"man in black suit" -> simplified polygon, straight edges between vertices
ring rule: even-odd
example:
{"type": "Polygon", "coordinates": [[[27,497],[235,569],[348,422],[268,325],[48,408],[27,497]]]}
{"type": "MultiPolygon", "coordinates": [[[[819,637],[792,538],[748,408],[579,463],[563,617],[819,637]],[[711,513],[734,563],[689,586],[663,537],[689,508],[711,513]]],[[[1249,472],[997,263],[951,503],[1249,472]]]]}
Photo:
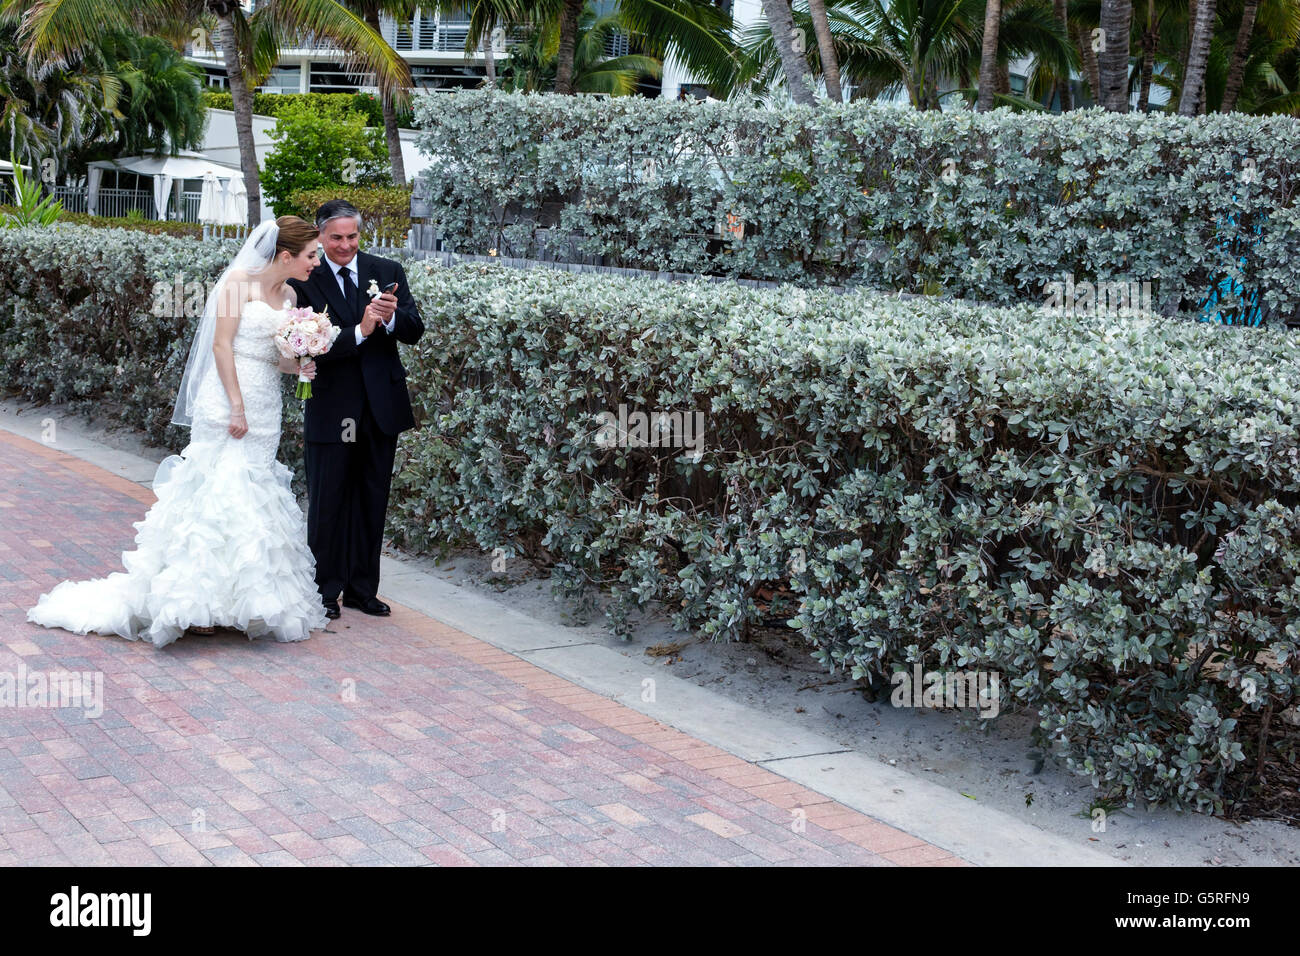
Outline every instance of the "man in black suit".
{"type": "Polygon", "coordinates": [[[358,252],[361,214],[345,200],[333,200],[320,207],[315,218],[324,255],[306,282],[288,280],[297,293],[298,305],[327,312],[342,331],[328,353],[315,359],[318,371],[304,409],[305,464],[308,487],[308,541],[316,561],[316,580],[328,617],[338,618],[340,592],[344,605],[375,615],[388,615],[391,609],[377,597],[383,531],[398,434],[416,425],[396,342],[414,345],[425,330],[400,263],[358,252]],[[382,291],[395,282],[393,293],[382,291]]]}

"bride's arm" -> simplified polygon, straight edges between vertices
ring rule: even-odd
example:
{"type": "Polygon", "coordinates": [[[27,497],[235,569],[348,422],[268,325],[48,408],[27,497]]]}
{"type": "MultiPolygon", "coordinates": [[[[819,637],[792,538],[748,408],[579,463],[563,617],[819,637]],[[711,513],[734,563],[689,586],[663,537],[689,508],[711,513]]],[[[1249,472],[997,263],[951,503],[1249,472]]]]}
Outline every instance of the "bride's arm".
{"type": "Polygon", "coordinates": [[[242,438],[248,430],[242,397],[236,373],[233,355],[233,339],[238,329],[245,291],[242,275],[232,273],[228,279],[218,304],[213,337],[213,350],[215,367],[230,404],[231,414],[229,433],[236,438],[242,438]]]}

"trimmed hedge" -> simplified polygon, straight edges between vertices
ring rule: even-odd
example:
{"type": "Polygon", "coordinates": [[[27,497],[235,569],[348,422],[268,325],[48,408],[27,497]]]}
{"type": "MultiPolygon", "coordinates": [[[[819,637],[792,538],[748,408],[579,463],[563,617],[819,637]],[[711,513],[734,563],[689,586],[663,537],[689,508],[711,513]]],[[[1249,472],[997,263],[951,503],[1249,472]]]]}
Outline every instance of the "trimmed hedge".
{"type": "Polygon", "coordinates": [[[1297,420],[1300,368],[1284,333],[1222,329],[1125,313],[1103,322],[1025,308],[1004,310],[856,293],[627,281],[546,270],[430,266],[408,270],[416,298],[436,318],[407,367],[427,433],[404,440],[389,515],[395,542],[418,551],[458,540],[549,561],[559,592],[578,596],[601,584],[611,590],[610,622],[619,630],[652,599],[676,610],[676,624],[731,639],[771,614],[758,596],[788,584],[799,600],[787,613],[826,667],[880,680],[919,661],[926,669],[1000,672],[1003,700],[1038,713],[1040,742],[1057,744],[1070,767],[1131,800],[1219,811],[1252,780],[1263,739],[1268,759],[1294,761],[1300,738],[1279,716],[1300,690],[1300,465],[1297,420]],[[620,404],[705,415],[707,440],[699,462],[679,448],[601,448],[593,414],[620,404]]]}
{"type": "Polygon", "coordinates": [[[377,235],[381,244],[400,247],[405,245],[411,222],[410,210],[411,192],[410,187],[366,187],[331,186],[317,189],[299,191],[291,197],[292,203],[301,210],[300,215],[313,222],[316,210],[327,201],[334,199],[345,199],[362,213],[365,239],[377,235]]]}
{"type": "MultiPolygon", "coordinates": [[[[163,221],[152,219],[133,219],[125,217],[103,217],[65,210],[61,210],[58,221],[98,228],[109,228],[133,230],[153,234],[199,238],[202,234],[201,224],[167,220],[163,221]]],[[[9,205],[0,205],[0,216],[16,211],[16,207],[9,205]]]]}
{"type": "MultiPolygon", "coordinates": [[[[188,442],[190,430],[170,424],[176,393],[207,292],[243,242],[235,239],[200,241],[115,228],[93,228],[60,222],[52,227],[18,229],[0,232],[0,259],[6,274],[0,277],[0,389],[33,402],[65,404],[72,412],[99,415],[143,433],[152,443],[178,450],[188,442]]],[[[294,468],[298,490],[305,488],[301,465],[301,408],[290,398],[285,401],[285,426],[279,455],[294,468]]]]}
{"type": "MultiPolygon", "coordinates": [[[[1300,440],[1297,424],[1300,366],[1282,333],[1172,322],[1126,312],[1101,320],[1027,308],[999,309],[870,294],[624,280],[554,271],[408,263],[408,275],[429,332],[403,356],[422,429],[402,435],[388,526],[395,543],[419,552],[462,543],[548,562],[558,593],[588,599],[596,585],[611,589],[610,623],[619,631],[652,600],[675,609],[677,624],[729,639],[776,614],[800,630],[824,665],[876,680],[912,666],[1000,672],[1003,710],[1024,706],[1039,715],[1038,737],[1099,788],[1141,801],[1219,812],[1248,788],[1262,759],[1294,762],[1298,732],[1283,717],[1300,692],[1300,440]],[[697,459],[684,448],[600,444],[617,406],[703,415],[705,439],[697,459]],[[758,595],[789,587],[794,604],[766,608],[758,595]]],[[[34,399],[117,407],[120,418],[179,448],[166,426],[194,320],[152,316],[155,281],[213,278],[234,247],[141,237],[60,226],[0,233],[0,386],[34,399]]],[[[297,402],[288,401],[282,460],[301,473],[297,402]]]]}
{"type": "MultiPolygon", "coordinates": [[[[383,126],[383,110],[377,97],[367,92],[256,92],[252,96],[252,112],[260,116],[278,116],[280,110],[293,103],[304,103],[312,107],[323,105],[337,105],[352,112],[364,114],[366,126],[383,126]]],[[[203,93],[203,103],[210,109],[234,109],[234,100],[229,93],[209,90],[203,93]]]]}
{"type": "Polygon", "coordinates": [[[511,94],[487,89],[416,97],[420,149],[437,159],[418,179],[416,194],[432,199],[434,222],[457,252],[536,257],[536,224],[580,234],[582,253],[604,256],[607,265],[791,281],[801,284],[846,283],[1007,303],[1045,301],[1051,282],[1150,282],[1154,304],[1163,314],[1194,310],[1213,284],[1229,276],[1263,293],[1263,305],[1281,319],[1300,310],[1300,206],[1294,184],[1300,176],[1300,120],[1284,116],[1116,114],[1096,109],[1062,115],[915,111],[863,101],[780,110],[725,103],[511,94]],[[729,212],[746,222],[744,240],[724,244],[709,237],[729,212]]]}
{"type": "MultiPolygon", "coordinates": [[[[337,104],[346,109],[363,114],[366,118],[368,126],[383,127],[382,105],[374,94],[366,93],[253,93],[253,112],[258,115],[277,116],[280,110],[292,103],[304,102],[313,107],[325,104],[337,104]]],[[[230,92],[204,91],[203,96],[205,105],[209,108],[233,110],[233,100],[230,92]]],[[[411,115],[408,111],[398,115],[399,125],[410,129],[411,115]]]]}

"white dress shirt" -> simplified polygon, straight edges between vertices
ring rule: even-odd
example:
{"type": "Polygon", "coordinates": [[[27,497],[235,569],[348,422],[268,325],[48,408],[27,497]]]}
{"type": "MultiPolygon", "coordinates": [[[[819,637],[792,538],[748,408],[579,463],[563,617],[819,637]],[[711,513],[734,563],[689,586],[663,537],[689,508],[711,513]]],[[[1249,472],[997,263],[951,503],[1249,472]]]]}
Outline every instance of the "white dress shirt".
{"type": "MultiPolygon", "coordinates": [[[[350,270],[352,283],[358,287],[359,293],[358,272],[355,264],[356,260],[355,254],[353,259],[343,264],[338,264],[326,257],[330,267],[334,274],[337,283],[346,301],[347,293],[341,273],[344,268],[350,270]]],[[[395,314],[388,321],[382,324],[388,333],[393,333],[395,325],[395,314]]],[[[361,331],[359,323],[355,328],[356,345],[360,345],[366,337],[361,331]]]]}

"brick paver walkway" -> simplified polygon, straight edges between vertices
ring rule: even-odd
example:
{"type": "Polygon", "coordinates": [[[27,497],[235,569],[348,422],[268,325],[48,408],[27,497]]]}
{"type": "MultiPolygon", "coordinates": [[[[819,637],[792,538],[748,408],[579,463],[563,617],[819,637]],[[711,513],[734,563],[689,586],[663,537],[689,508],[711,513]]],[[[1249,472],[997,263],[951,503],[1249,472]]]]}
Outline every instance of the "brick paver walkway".
{"type": "Polygon", "coordinates": [[[80,636],[29,624],[25,613],[40,594],[62,579],[96,577],[116,570],[153,495],[148,490],[58,451],[0,430],[0,681],[61,670],[102,673],[102,716],[78,707],[41,707],[21,695],[0,708],[0,864],[770,864],[965,865],[950,854],[406,608],[380,620],[351,611],[303,644],[254,641],[232,632],[186,637],[162,650],[114,636],[80,636]]]}

